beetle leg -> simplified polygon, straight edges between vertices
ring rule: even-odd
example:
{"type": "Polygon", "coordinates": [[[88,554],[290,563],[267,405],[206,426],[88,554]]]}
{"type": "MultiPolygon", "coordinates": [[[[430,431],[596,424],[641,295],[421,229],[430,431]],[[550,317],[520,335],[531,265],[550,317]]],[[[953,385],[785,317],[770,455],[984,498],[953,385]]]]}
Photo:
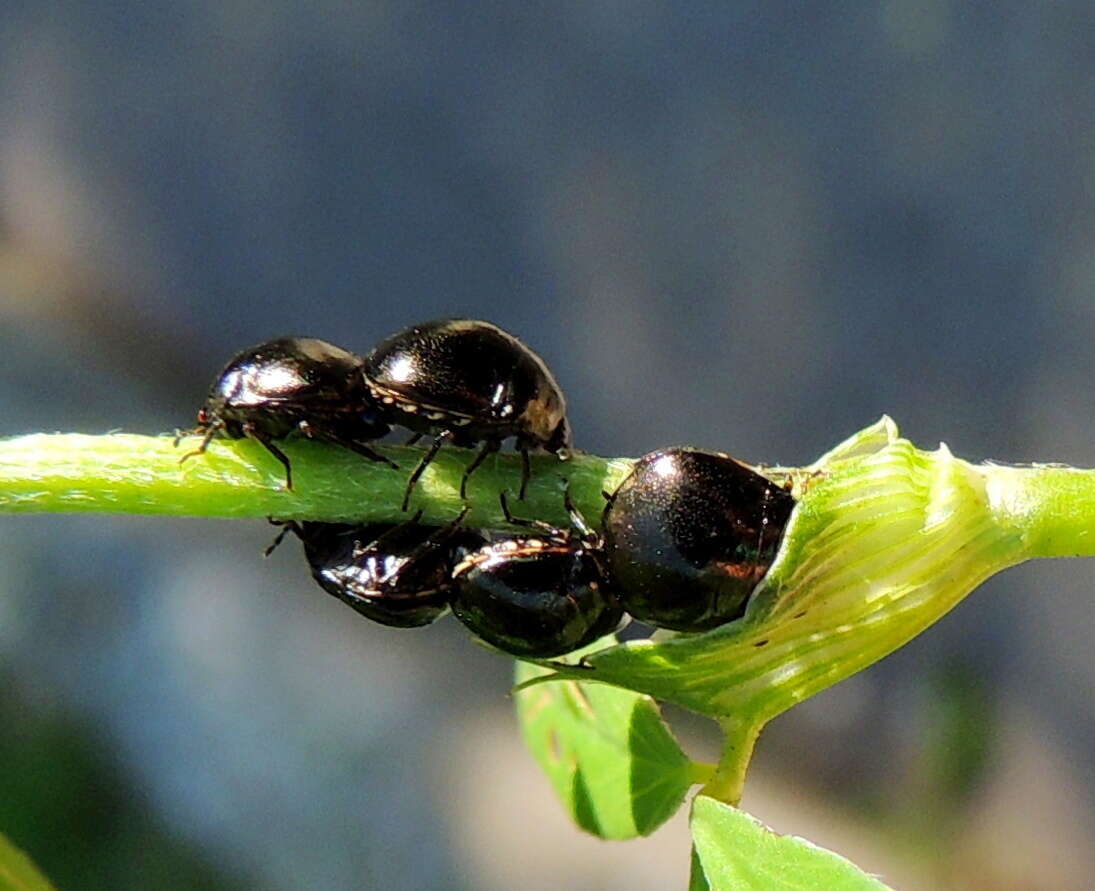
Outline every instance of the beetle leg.
{"type": "Polygon", "coordinates": [[[302,532],[301,528],[297,522],[293,520],[272,520],[268,521],[273,525],[282,527],[273,541],[264,551],[264,557],[269,557],[280,545],[287,534],[291,532],[302,538],[302,532]]]}
{"type": "MultiPolygon", "coordinates": [[[[456,531],[470,510],[469,506],[465,506],[459,515],[447,525],[436,530],[427,538],[416,546],[407,554],[404,562],[400,568],[409,567],[444,545],[445,541],[456,531]]],[[[415,519],[421,516],[420,510],[415,519]]]]}
{"type": "Polygon", "coordinates": [[[510,511],[506,494],[503,490],[499,495],[499,499],[504,517],[509,524],[521,527],[542,530],[556,539],[565,539],[567,535],[566,531],[544,521],[515,517],[510,511]]]}
{"type": "MultiPolygon", "coordinates": [[[[185,454],[180,458],[178,463],[181,464],[190,458],[204,453],[215,434],[224,425],[220,424],[212,424],[203,431],[204,435],[202,441],[196,449],[185,454]]],[[[177,448],[179,440],[185,433],[176,438],[175,443],[177,448]]]]}
{"type": "Polygon", "coordinates": [[[417,524],[421,519],[423,512],[420,508],[413,516],[401,523],[388,528],[372,541],[362,547],[361,542],[357,542],[352,552],[353,559],[358,559],[371,552],[379,552],[383,553],[386,549],[387,542],[404,530],[417,524]]]}
{"type": "Polygon", "coordinates": [[[407,482],[402,507],[403,512],[407,510],[410,498],[416,483],[427,466],[435,457],[441,446],[452,439],[452,431],[446,430],[435,437],[433,443],[413,471],[407,482]]]}
{"type": "Polygon", "coordinates": [[[414,433],[404,444],[408,446],[411,446],[415,444],[420,440],[423,435],[422,433],[414,433]]]}
{"type": "Polygon", "coordinates": [[[461,499],[466,499],[466,488],[467,482],[471,474],[480,466],[487,456],[498,451],[501,443],[497,440],[488,440],[480,451],[469,465],[465,469],[461,482],[460,495],[461,499]]]}
{"type": "Polygon", "coordinates": [[[325,434],[305,419],[298,422],[297,429],[300,434],[310,439],[318,439],[338,445],[370,459],[375,462],[385,463],[394,469],[399,470],[398,465],[392,460],[380,454],[357,440],[346,438],[336,435],[325,434]]]}
{"type": "Polygon", "coordinates": [[[288,457],[276,446],[268,435],[260,432],[249,424],[243,424],[243,430],[246,435],[256,440],[264,446],[270,454],[274,456],[284,467],[286,472],[285,483],[286,489],[292,490],[292,480],[291,465],[288,457]]]}
{"type": "Polygon", "coordinates": [[[459,528],[465,518],[471,509],[466,503],[460,513],[449,523],[445,526],[438,529],[424,542],[419,547],[427,545],[433,546],[442,542],[459,528]]]}
{"type": "Polygon", "coordinates": [[[524,501],[528,483],[531,473],[528,445],[522,441],[518,441],[518,449],[522,457],[522,472],[521,483],[519,493],[519,500],[524,501]]]}
{"type": "Polygon", "coordinates": [[[391,459],[380,454],[362,443],[355,440],[332,439],[331,441],[358,454],[368,458],[376,462],[385,463],[394,469],[398,470],[400,466],[391,459]]]}

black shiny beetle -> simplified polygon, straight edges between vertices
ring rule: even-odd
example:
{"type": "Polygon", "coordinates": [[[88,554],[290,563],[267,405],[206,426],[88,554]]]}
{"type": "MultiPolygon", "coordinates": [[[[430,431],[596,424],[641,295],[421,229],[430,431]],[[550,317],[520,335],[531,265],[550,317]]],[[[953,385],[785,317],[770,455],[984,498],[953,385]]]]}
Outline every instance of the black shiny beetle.
{"type": "Polygon", "coordinates": [[[192,432],[204,436],[198,448],[182,457],[181,461],[205,451],[212,438],[219,433],[230,438],[248,437],[259,441],[285,468],[287,489],[293,488],[290,460],[273,442],[292,434],[328,441],[399,469],[395,463],[363,444],[386,434],[390,428],[378,415],[361,373],[361,358],[328,342],[312,338],[286,337],[261,344],[236,355],[219,375],[197,417],[198,425],[192,432]]]}
{"type": "Polygon", "coordinates": [[[455,567],[452,611],[475,635],[497,648],[518,657],[549,658],[576,650],[619,628],[625,613],[605,580],[598,551],[599,538],[571,504],[568,491],[565,503],[575,529],[560,529],[543,522],[515,518],[510,512],[503,492],[500,497],[503,511],[510,524],[537,530],[540,534],[497,539],[469,554],[455,567]]]}
{"type": "Polygon", "coordinates": [[[459,527],[468,509],[445,527],[418,526],[421,512],[405,523],[353,525],[287,521],[279,524],[285,527],[267,550],[268,556],[290,530],[300,538],[314,578],[322,588],[371,620],[391,627],[410,628],[429,624],[448,611],[455,564],[484,544],[486,539],[474,531],[459,527]]]}
{"type": "Polygon", "coordinates": [[[516,338],[488,322],[466,319],[444,319],[410,327],[380,342],[364,361],[364,374],[369,389],[385,422],[414,430],[413,442],[426,433],[434,435],[433,443],[408,479],[403,505],[406,511],[415,483],[445,442],[468,447],[483,442],[482,449],[464,471],[460,494],[463,499],[468,478],[488,455],[498,450],[503,440],[514,436],[524,460],[520,496],[523,500],[530,473],[528,449],[541,448],[566,458],[572,443],[563,393],[542,359],[516,338]]]}
{"type": "Polygon", "coordinates": [[[637,619],[658,627],[683,631],[703,631],[739,618],[744,612],[750,593],[771,566],[795,502],[785,489],[728,456],[684,448],[673,448],[650,453],[637,461],[631,473],[609,499],[602,518],[602,552],[606,571],[626,610],[637,619]]]}

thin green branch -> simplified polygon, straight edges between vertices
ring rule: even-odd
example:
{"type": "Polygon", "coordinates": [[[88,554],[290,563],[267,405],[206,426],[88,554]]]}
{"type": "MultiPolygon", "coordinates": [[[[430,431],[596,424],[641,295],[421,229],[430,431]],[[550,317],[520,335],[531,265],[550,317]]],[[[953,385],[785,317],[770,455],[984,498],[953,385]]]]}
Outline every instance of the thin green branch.
{"type": "Polygon", "coordinates": [[[737,807],[744,789],[745,777],[759,735],[765,722],[752,715],[743,714],[739,716],[721,718],[719,723],[724,735],[722,756],[714,772],[707,780],[700,794],[737,807]]]}
{"type": "MultiPolygon", "coordinates": [[[[246,440],[213,440],[206,452],[180,463],[180,458],[198,445],[198,438],[185,438],[176,449],[171,436],[42,434],[0,440],[0,513],[73,512],[181,515],[230,518],[273,517],[330,521],[398,521],[407,517],[400,509],[406,479],[424,452],[419,448],[392,446],[378,449],[401,465],[398,471],[337,447],[305,440],[290,440],[281,445],[293,463],[294,490],[285,489],[283,468],[257,443],[246,440]]],[[[574,502],[590,519],[598,519],[604,504],[602,490],[612,491],[627,472],[631,461],[582,455],[562,463],[552,456],[535,456],[525,503],[513,502],[514,513],[567,525],[561,492],[569,481],[574,502]]],[[[459,494],[461,475],[475,453],[466,449],[444,448],[419,480],[410,509],[424,509],[423,522],[446,523],[463,507],[459,494]]],[[[504,453],[488,458],[468,481],[469,525],[485,528],[505,527],[498,500],[499,491],[518,492],[522,467],[518,454],[504,453]]]]}
{"type": "Polygon", "coordinates": [[[1095,470],[1056,465],[1024,465],[1020,466],[985,464],[977,467],[983,475],[990,509],[1001,525],[1011,524],[1021,533],[1028,557],[1052,557],[1095,556],[1095,470]]]}

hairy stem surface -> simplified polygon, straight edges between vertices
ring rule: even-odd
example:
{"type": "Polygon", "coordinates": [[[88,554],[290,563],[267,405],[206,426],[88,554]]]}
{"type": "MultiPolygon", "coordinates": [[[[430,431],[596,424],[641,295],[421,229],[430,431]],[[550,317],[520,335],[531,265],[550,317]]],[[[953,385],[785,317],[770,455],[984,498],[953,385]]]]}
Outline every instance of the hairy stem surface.
{"type": "MultiPolygon", "coordinates": [[[[0,513],[73,512],[179,515],[231,518],[268,516],[326,521],[398,521],[408,516],[399,509],[407,478],[425,451],[421,448],[381,446],[378,450],[401,465],[398,471],[337,447],[304,440],[292,440],[279,444],[293,463],[294,489],[285,489],[283,467],[257,443],[245,440],[213,440],[206,452],[179,463],[182,456],[198,447],[197,437],[184,438],[176,449],[171,436],[42,434],[0,440],[0,513]]],[[[468,482],[469,525],[487,528],[505,527],[497,493],[509,491],[514,514],[567,525],[562,492],[568,483],[576,505],[594,523],[605,505],[601,492],[614,490],[632,462],[581,455],[563,463],[552,456],[534,456],[531,478],[525,502],[516,501],[521,475],[520,455],[503,453],[488,457],[468,482]]],[[[460,480],[475,451],[448,447],[440,452],[419,480],[410,509],[424,509],[423,522],[446,523],[461,510],[460,480]]]]}

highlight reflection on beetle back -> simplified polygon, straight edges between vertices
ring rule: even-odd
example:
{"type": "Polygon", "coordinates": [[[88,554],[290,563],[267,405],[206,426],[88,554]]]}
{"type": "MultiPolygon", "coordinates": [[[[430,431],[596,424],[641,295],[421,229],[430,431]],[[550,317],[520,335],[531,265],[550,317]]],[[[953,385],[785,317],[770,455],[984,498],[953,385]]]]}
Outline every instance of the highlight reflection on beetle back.
{"type": "Polygon", "coordinates": [[[523,498],[530,475],[529,449],[546,449],[566,458],[571,443],[563,392],[542,359],[516,338],[489,322],[467,319],[444,319],[410,327],[381,341],[364,360],[363,372],[370,394],[387,424],[404,426],[416,433],[413,441],[423,434],[432,434],[435,439],[407,481],[403,505],[405,511],[418,479],[445,443],[467,446],[483,443],[478,455],[466,468],[461,481],[460,497],[465,497],[467,481],[476,468],[508,438],[513,437],[522,456],[522,479],[519,497],[523,498]]]}
{"type": "Polygon", "coordinates": [[[443,413],[446,417],[470,419],[477,427],[505,427],[510,435],[527,432],[539,439],[548,439],[566,410],[560,389],[543,361],[516,338],[488,323],[470,320],[443,320],[413,327],[382,341],[366,359],[366,378],[382,397],[387,395],[418,407],[414,413],[421,417],[432,411],[443,413]],[[530,417],[526,407],[537,406],[530,417]]]}
{"type": "Polygon", "coordinates": [[[458,527],[459,520],[447,527],[427,527],[416,523],[351,525],[305,522],[294,529],[302,540],[313,577],[322,588],[371,620],[392,627],[410,628],[428,625],[447,612],[453,584],[452,573],[454,564],[468,552],[481,546],[485,540],[477,532],[458,527]]]}
{"type": "Polygon", "coordinates": [[[362,375],[359,356],[316,338],[285,337],[257,345],[234,356],[214,382],[198,415],[196,432],[204,436],[198,449],[183,456],[182,460],[203,453],[214,435],[258,440],[285,468],[286,487],[292,489],[291,461],[274,442],[294,434],[331,442],[398,469],[393,462],[364,445],[386,434],[390,427],[379,418],[362,375]]]}
{"type": "Polygon", "coordinates": [[[546,659],[579,649],[616,629],[624,614],[605,582],[600,565],[588,549],[570,538],[547,542],[537,538],[518,538],[494,542],[466,558],[453,572],[457,584],[452,602],[453,613],[480,638],[511,655],[546,659]]]}
{"type": "Polygon", "coordinates": [[[236,356],[212,387],[210,398],[222,399],[225,407],[262,405],[274,402],[306,403],[325,406],[327,410],[350,411],[354,395],[360,396],[366,391],[360,382],[360,358],[334,345],[312,338],[283,338],[259,346],[236,356]]]}
{"type": "Polygon", "coordinates": [[[604,551],[607,569],[628,611],[636,618],[664,628],[686,631],[703,631],[742,616],[750,594],[772,563],[795,501],[781,487],[728,456],[688,449],[670,449],[643,456],[610,500],[603,516],[604,551]]]}

